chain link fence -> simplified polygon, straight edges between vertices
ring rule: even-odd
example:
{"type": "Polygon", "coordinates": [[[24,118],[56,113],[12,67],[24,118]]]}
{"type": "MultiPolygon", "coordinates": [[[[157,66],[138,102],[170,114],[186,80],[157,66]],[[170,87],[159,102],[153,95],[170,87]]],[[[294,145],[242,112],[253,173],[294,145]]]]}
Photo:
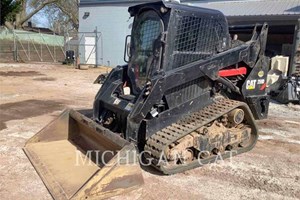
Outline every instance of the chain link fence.
{"type": "Polygon", "coordinates": [[[53,33],[38,33],[25,31],[15,30],[5,30],[0,32],[0,60],[2,61],[33,62],[62,62],[65,58],[64,40],[64,36],[56,35],[53,33]]]}
{"type": "Polygon", "coordinates": [[[99,66],[103,65],[103,38],[101,32],[97,31],[97,29],[96,28],[94,32],[88,32],[68,33],[66,34],[66,38],[65,47],[67,51],[69,50],[74,51],[74,52],[76,59],[76,63],[82,65],[92,65],[99,66]]]}
{"type": "Polygon", "coordinates": [[[61,62],[65,62],[66,58],[66,51],[72,51],[74,64],[89,65],[93,65],[98,66],[103,65],[103,41],[102,34],[96,29],[92,32],[67,32],[63,35],[56,35],[53,33],[38,33],[26,31],[14,30],[0,30],[0,62],[54,62],[52,63],[61,62]]]}

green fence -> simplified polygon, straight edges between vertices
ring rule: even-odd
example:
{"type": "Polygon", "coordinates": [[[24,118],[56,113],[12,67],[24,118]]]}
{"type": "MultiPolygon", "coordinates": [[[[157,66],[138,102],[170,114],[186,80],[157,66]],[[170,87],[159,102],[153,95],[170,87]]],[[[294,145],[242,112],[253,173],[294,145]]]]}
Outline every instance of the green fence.
{"type": "Polygon", "coordinates": [[[0,61],[19,61],[28,62],[32,61],[45,62],[60,62],[64,60],[65,54],[65,40],[64,36],[53,35],[19,30],[12,30],[2,29],[0,32],[0,61]]]}

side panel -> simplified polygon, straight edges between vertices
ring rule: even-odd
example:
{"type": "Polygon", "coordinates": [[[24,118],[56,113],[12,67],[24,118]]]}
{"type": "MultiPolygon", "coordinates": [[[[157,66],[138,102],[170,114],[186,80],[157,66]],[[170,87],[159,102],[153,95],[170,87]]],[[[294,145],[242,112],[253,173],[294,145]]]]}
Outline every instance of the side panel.
{"type": "Polygon", "coordinates": [[[266,94],[267,80],[267,76],[269,68],[270,59],[268,57],[262,56],[261,56],[252,70],[242,87],[242,93],[252,112],[256,120],[257,119],[263,119],[267,117],[268,115],[269,100],[270,100],[269,96],[266,94]]]}

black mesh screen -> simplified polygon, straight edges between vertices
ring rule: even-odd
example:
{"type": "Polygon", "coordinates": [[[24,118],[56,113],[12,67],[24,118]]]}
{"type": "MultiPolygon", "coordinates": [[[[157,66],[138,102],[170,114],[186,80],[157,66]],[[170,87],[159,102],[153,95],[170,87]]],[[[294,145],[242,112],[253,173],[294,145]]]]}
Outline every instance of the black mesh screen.
{"type": "Polygon", "coordinates": [[[219,33],[223,33],[222,27],[216,19],[211,19],[206,17],[186,16],[179,16],[177,20],[177,28],[176,33],[174,39],[174,47],[172,55],[173,57],[173,61],[172,68],[174,69],[192,62],[199,60],[205,59],[217,53],[217,49],[221,44],[223,38],[219,36],[219,33]]]}

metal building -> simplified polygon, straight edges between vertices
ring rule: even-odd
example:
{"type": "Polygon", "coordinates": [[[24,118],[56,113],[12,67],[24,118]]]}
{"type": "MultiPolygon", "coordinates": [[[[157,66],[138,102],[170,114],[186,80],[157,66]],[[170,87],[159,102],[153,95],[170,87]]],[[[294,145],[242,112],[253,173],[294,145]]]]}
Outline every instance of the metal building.
{"type": "MultiPolygon", "coordinates": [[[[130,32],[132,21],[129,17],[127,10],[129,6],[147,2],[151,2],[151,0],[85,0],[81,0],[79,10],[79,18],[80,22],[79,31],[81,45],[79,51],[81,63],[113,66],[120,65],[125,63],[123,59],[124,55],[125,38],[130,32]],[[96,29],[97,33],[93,33],[96,29]]],[[[270,26],[270,34],[268,45],[278,53],[285,53],[290,56],[294,52],[290,49],[295,49],[295,44],[297,39],[295,29],[299,17],[300,19],[300,0],[185,0],[181,0],[181,3],[220,10],[224,13],[228,20],[229,24],[233,26],[240,25],[253,25],[256,23],[268,22],[270,26]]],[[[240,30],[233,30],[241,35],[240,38],[247,37],[251,32],[253,27],[240,30]]],[[[157,0],[152,0],[154,2],[157,0]]]]}
{"type": "Polygon", "coordinates": [[[193,3],[197,6],[219,10],[224,13],[231,27],[230,32],[233,34],[238,34],[240,39],[246,41],[250,39],[253,29],[253,25],[258,23],[262,24],[267,21],[269,29],[266,54],[271,57],[278,55],[288,56],[290,65],[289,75],[300,69],[300,0],[234,0],[228,1],[221,0],[223,1],[212,1],[200,2],[200,1],[193,3]]]}
{"type": "Polygon", "coordinates": [[[145,2],[147,1],[135,0],[128,1],[122,0],[81,0],[79,8],[79,44],[80,42],[79,52],[80,64],[90,64],[112,66],[121,65],[125,63],[123,59],[124,53],[125,37],[130,34],[132,21],[129,17],[128,8],[129,6],[145,2]]]}

